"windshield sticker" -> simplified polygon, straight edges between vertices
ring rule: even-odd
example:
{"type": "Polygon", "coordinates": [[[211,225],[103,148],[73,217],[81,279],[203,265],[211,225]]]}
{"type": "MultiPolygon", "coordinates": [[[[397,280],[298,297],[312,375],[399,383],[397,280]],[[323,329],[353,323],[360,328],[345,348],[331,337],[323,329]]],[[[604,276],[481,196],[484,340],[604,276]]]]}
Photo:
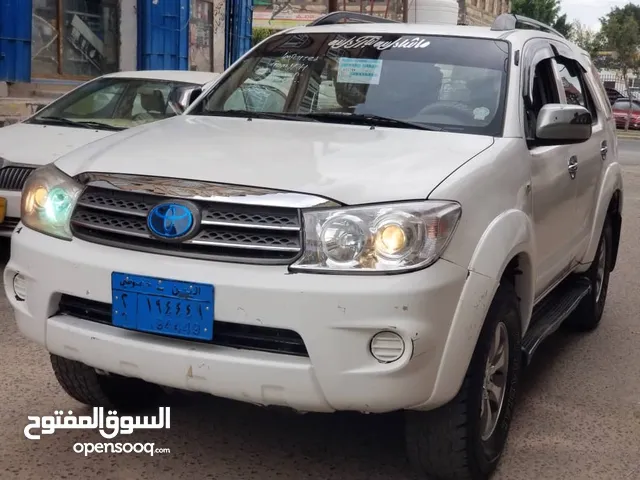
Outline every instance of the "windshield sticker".
{"type": "Polygon", "coordinates": [[[341,57],[339,60],[337,79],[337,83],[366,84],[379,84],[382,66],[382,60],[374,59],[358,59],[341,57]]]}
{"type": "Polygon", "coordinates": [[[473,110],[474,118],[476,120],[485,120],[489,115],[491,113],[489,109],[485,107],[478,107],[473,110]]]}
{"type": "Polygon", "coordinates": [[[286,51],[288,52],[283,53],[281,57],[273,60],[272,65],[275,69],[291,73],[301,73],[310,67],[315,62],[320,58],[316,56],[307,56],[286,51]]]}
{"type": "Polygon", "coordinates": [[[403,37],[399,39],[391,41],[383,41],[381,36],[359,36],[357,37],[343,38],[331,40],[328,44],[330,48],[338,48],[355,49],[359,48],[372,47],[378,50],[385,50],[393,48],[409,48],[420,49],[428,47],[431,41],[418,37],[403,37]]]}

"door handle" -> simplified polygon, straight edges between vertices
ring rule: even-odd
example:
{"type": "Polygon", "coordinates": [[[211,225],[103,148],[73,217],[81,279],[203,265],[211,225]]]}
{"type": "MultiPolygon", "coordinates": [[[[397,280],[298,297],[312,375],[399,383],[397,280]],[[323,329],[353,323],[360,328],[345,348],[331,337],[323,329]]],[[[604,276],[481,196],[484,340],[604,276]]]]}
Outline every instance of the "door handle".
{"type": "Polygon", "coordinates": [[[573,179],[577,176],[576,175],[578,168],[578,161],[577,156],[572,156],[569,160],[568,165],[568,169],[570,177],[573,179]]]}
{"type": "Polygon", "coordinates": [[[608,152],[608,145],[606,140],[601,143],[600,153],[603,161],[606,159],[608,152]]]}

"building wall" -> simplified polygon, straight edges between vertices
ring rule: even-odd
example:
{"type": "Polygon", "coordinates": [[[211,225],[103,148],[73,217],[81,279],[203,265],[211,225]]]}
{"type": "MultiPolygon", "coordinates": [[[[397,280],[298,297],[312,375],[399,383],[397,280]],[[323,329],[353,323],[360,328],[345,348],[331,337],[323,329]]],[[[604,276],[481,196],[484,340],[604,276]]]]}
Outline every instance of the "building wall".
{"type": "Polygon", "coordinates": [[[225,57],[226,41],[225,28],[226,6],[226,0],[214,0],[213,15],[213,41],[214,49],[213,58],[214,72],[222,73],[225,68],[225,57]]]}
{"type": "MultiPolygon", "coordinates": [[[[138,70],[138,0],[102,0],[101,6],[117,6],[117,14],[114,28],[105,28],[103,51],[108,60],[92,67],[81,60],[89,57],[93,45],[100,44],[87,28],[82,31],[86,36],[78,40],[75,47],[69,44],[67,37],[63,38],[63,47],[73,51],[73,55],[60,55],[58,23],[58,8],[61,3],[68,6],[61,18],[69,22],[73,15],[67,12],[75,5],[85,5],[84,0],[66,0],[62,2],[55,0],[33,0],[31,60],[32,70],[30,83],[18,83],[8,84],[0,81],[0,126],[18,121],[85,81],[96,76],[118,70],[123,71],[138,70]],[[80,63],[84,68],[73,68],[80,63]],[[86,37],[91,37],[92,42],[87,42],[86,37]],[[85,48],[84,55],[79,52],[85,48]]],[[[211,21],[208,35],[209,57],[198,63],[198,70],[224,71],[225,45],[225,0],[197,0],[212,4],[211,13],[207,18],[211,21]]],[[[196,41],[202,43],[202,31],[207,30],[206,25],[200,25],[196,41]]],[[[96,18],[95,12],[80,17],[89,24],[91,18],[96,18]]],[[[165,2],[174,2],[178,0],[154,0],[165,2]]],[[[194,64],[190,58],[190,68],[194,64]]],[[[80,15],[88,13],[81,11],[80,15]]]]}
{"type": "Polygon", "coordinates": [[[191,70],[222,72],[224,68],[225,40],[225,0],[190,0],[191,12],[191,23],[189,29],[190,40],[189,45],[189,62],[191,70]]]}
{"type": "Polygon", "coordinates": [[[495,18],[501,14],[511,12],[511,0],[459,0],[459,23],[467,25],[482,26],[490,26],[495,18]]]}
{"type": "MultiPolygon", "coordinates": [[[[137,70],[138,65],[138,40],[143,41],[138,22],[138,0],[102,0],[87,3],[83,0],[33,0],[32,69],[32,79],[44,78],[81,81],[115,71],[137,70]],[[62,29],[58,28],[60,23],[66,26],[62,29]]],[[[184,32],[189,38],[189,69],[221,71],[224,63],[224,10],[225,0],[182,0],[191,11],[190,23],[184,32]]],[[[163,2],[168,6],[179,0],[153,0],[163,2]]]]}
{"type": "Polygon", "coordinates": [[[119,69],[123,71],[136,70],[137,66],[137,41],[138,37],[137,18],[137,0],[120,0],[119,33],[119,69]]]}

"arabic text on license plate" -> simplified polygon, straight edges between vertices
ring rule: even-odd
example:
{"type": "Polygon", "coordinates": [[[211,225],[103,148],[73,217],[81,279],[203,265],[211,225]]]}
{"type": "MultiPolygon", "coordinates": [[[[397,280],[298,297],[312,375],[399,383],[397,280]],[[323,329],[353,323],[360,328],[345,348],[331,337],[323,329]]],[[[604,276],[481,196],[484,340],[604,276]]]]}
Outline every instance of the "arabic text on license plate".
{"type": "Polygon", "coordinates": [[[150,333],[200,340],[211,340],[213,336],[214,310],[214,289],[213,285],[113,272],[112,277],[112,322],[114,326],[150,333]]]}

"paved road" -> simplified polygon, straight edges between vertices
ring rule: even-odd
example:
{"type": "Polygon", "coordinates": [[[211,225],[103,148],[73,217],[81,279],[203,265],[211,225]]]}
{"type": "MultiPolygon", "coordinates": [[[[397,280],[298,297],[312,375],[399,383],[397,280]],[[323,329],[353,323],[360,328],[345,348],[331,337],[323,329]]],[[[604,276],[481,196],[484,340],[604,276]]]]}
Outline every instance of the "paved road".
{"type": "MultiPolygon", "coordinates": [[[[47,415],[58,409],[86,411],[60,391],[52,375],[46,353],[22,339],[15,329],[5,298],[0,298],[0,318],[0,472],[0,478],[21,480],[102,478],[113,480],[153,479],[290,480],[409,480],[413,478],[403,458],[402,434],[398,415],[378,416],[348,415],[293,415],[201,396],[174,398],[170,431],[136,432],[129,441],[148,442],[172,449],[170,454],[153,456],[96,454],[86,458],[71,451],[75,442],[102,441],[98,433],[78,430],[58,433],[38,441],[25,440],[22,433],[28,415],[47,415]]],[[[624,231],[619,265],[611,280],[610,295],[601,328],[595,334],[578,336],[561,333],[549,340],[526,375],[508,449],[495,480],[590,480],[640,480],[640,301],[640,277],[635,270],[640,263],[640,165],[625,167],[626,194],[624,231]]],[[[638,164],[630,152],[624,163],[638,164]]],[[[640,142],[628,145],[623,148],[640,150],[640,142]]]]}
{"type": "Polygon", "coordinates": [[[640,140],[626,139],[619,139],[619,153],[620,163],[624,165],[640,165],[640,140]]]}

